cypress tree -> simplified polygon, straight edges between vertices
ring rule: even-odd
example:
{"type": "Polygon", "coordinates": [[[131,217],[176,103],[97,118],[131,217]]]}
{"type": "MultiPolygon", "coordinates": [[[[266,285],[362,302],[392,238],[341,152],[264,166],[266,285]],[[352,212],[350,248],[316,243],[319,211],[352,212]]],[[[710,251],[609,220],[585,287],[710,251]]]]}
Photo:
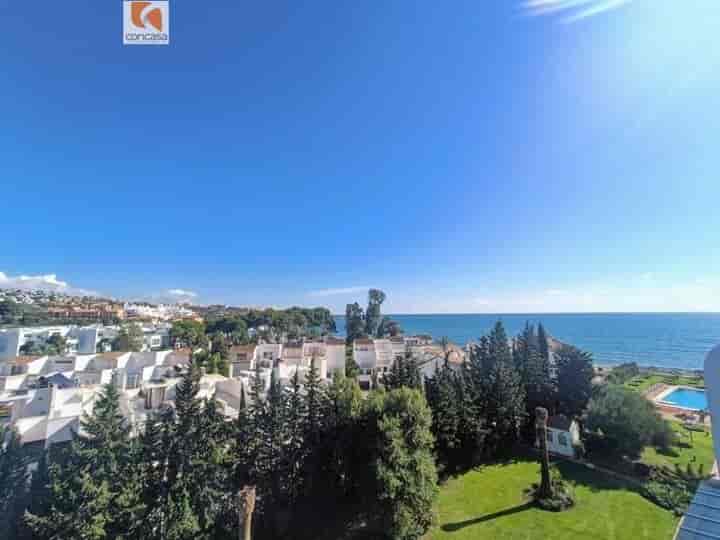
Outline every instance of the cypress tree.
{"type": "Polygon", "coordinates": [[[480,440],[482,421],[475,394],[471,369],[467,361],[464,361],[458,373],[454,374],[456,389],[458,417],[457,435],[458,446],[457,456],[455,460],[457,466],[468,467],[477,460],[480,449],[480,440]]]}
{"type": "Polygon", "coordinates": [[[287,462],[285,467],[288,471],[288,494],[291,502],[296,500],[302,492],[302,473],[304,462],[304,432],[306,417],[306,409],[299,377],[299,372],[296,370],[292,377],[287,400],[287,410],[286,414],[288,435],[286,457],[287,462]]]}
{"type": "Polygon", "coordinates": [[[192,459],[192,465],[188,475],[191,506],[197,519],[200,530],[211,538],[217,538],[222,532],[229,515],[234,513],[230,507],[233,503],[231,495],[233,484],[231,450],[230,446],[232,433],[231,428],[218,408],[218,402],[213,399],[205,399],[199,418],[196,434],[199,443],[193,446],[196,450],[192,459]]]}
{"type": "Polygon", "coordinates": [[[526,421],[523,425],[523,431],[525,438],[529,441],[533,441],[536,435],[535,420],[536,408],[541,407],[548,410],[552,410],[555,399],[554,384],[550,377],[547,358],[543,359],[543,353],[540,349],[540,342],[544,340],[547,355],[547,338],[540,339],[535,335],[534,328],[527,323],[524,332],[516,338],[515,357],[526,397],[526,421]]]}
{"type": "Polygon", "coordinates": [[[303,431],[303,437],[304,447],[303,454],[306,460],[306,465],[303,481],[306,494],[312,494],[320,483],[316,481],[324,477],[324,464],[322,458],[322,436],[325,425],[323,421],[329,408],[326,394],[316,367],[316,359],[312,357],[310,367],[306,375],[304,384],[305,396],[305,419],[303,431]]]}
{"type": "Polygon", "coordinates": [[[487,422],[492,431],[492,436],[496,450],[506,449],[517,440],[519,421],[523,418],[525,411],[525,395],[520,376],[515,366],[505,330],[502,323],[498,321],[491,333],[488,340],[489,367],[487,384],[488,390],[485,413],[487,422]]]}
{"type": "Polygon", "coordinates": [[[579,416],[586,407],[592,394],[592,379],[594,375],[593,362],[591,354],[570,346],[565,346],[559,351],[558,370],[558,400],[561,411],[568,416],[579,416]]]}
{"type": "Polygon", "coordinates": [[[446,357],[441,367],[437,366],[434,376],[427,381],[427,400],[432,412],[432,431],[435,437],[435,447],[441,464],[446,468],[454,469],[457,464],[457,449],[459,445],[459,416],[457,387],[454,374],[446,357]]]}
{"type": "Polygon", "coordinates": [[[305,408],[306,412],[305,433],[306,442],[311,446],[311,451],[319,444],[322,427],[322,421],[326,404],[326,398],[323,386],[316,365],[316,358],[312,357],[310,367],[306,375],[304,384],[305,390],[305,408]]]}
{"type": "Polygon", "coordinates": [[[254,422],[256,429],[256,446],[251,473],[251,481],[257,487],[258,495],[257,511],[259,519],[257,521],[259,527],[274,527],[281,514],[285,515],[287,500],[288,461],[285,452],[285,447],[288,437],[286,418],[287,407],[284,393],[273,371],[270,386],[261,407],[256,409],[254,422]]]}
{"type": "Polygon", "coordinates": [[[547,333],[546,332],[541,322],[538,325],[538,332],[537,336],[538,350],[545,369],[549,376],[550,370],[550,353],[547,333]]]}
{"type": "Polygon", "coordinates": [[[370,444],[368,455],[372,474],[366,474],[362,481],[369,487],[370,496],[365,506],[378,535],[374,537],[402,540],[416,540],[426,532],[434,521],[433,506],[437,493],[437,473],[433,455],[432,416],[421,391],[405,388],[387,392],[373,392],[366,401],[363,425],[367,431],[363,436],[370,444]]]}
{"type": "Polygon", "coordinates": [[[383,377],[383,385],[388,389],[393,389],[401,387],[403,384],[403,371],[404,371],[402,358],[396,358],[393,363],[389,372],[386,373],[383,377]]]}

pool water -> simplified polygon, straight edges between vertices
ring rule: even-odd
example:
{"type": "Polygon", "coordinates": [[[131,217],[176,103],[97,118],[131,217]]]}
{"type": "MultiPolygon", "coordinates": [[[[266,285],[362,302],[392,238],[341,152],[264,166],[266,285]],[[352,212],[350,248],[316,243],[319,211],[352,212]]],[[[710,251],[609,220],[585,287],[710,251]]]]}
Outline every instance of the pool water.
{"type": "Polygon", "coordinates": [[[699,390],[683,388],[678,388],[663,398],[661,401],[682,408],[700,410],[707,409],[707,399],[704,390],[699,390]]]}

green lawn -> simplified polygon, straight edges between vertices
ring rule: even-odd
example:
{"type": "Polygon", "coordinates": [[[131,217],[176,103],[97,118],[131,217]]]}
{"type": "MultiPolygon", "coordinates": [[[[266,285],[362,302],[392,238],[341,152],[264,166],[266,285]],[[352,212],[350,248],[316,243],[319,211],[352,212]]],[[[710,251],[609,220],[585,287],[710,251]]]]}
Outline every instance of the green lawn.
{"type": "Polygon", "coordinates": [[[711,436],[708,428],[701,432],[692,432],[692,443],[689,437],[689,432],[680,422],[671,422],[675,431],[680,433],[677,443],[669,454],[660,453],[652,447],[646,448],[641,457],[642,461],[650,465],[664,465],[674,468],[677,463],[684,469],[691,462],[695,468],[702,463],[706,474],[711,472],[714,460],[714,453],[711,436]]]}
{"type": "Polygon", "coordinates": [[[624,383],[625,386],[639,392],[643,392],[648,389],[653,385],[657,383],[662,383],[670,385],[688,386],[695,387],[704,387],[704,379],[701,377],[690,377],[675,375],[667,375],[654,373],[650,374],[639,375],[624,383]]]}
{"type": "Polygon", "coordinates": [[[650,503],[623,483],[571,463],[560,463],[560,468],[565,478],[576,483],[577,504],[573,509],[560,513],[545,512],[527,504],[523,497],[523,490],[538,479],[539,467],[535,462],[521,461],[511,464],[489,466],[450,480],[441,488],[438,504],[439,524],[425,536],[425,540],[473,540],[481,538],[531,540],[559,539],[576,540],[580,538],[619,540],[633,539],[671,540],[678,522],[673,514],[650,503]]]}

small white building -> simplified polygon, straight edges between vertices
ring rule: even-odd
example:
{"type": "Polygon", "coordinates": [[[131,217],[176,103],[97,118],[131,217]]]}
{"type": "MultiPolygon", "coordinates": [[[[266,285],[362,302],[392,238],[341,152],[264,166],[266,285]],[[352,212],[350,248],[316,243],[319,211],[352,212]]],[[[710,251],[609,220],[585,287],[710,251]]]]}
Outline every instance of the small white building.
{"type": "Polygon", "coordinates": [[[574,419],[570,419],[564,415],[554,415],[549,418],[547,424],[547,442],[548,452],[568,457],[575,457],[575,450],[576,446],[580,441],[580,432],[578,423],[574,419]]]}

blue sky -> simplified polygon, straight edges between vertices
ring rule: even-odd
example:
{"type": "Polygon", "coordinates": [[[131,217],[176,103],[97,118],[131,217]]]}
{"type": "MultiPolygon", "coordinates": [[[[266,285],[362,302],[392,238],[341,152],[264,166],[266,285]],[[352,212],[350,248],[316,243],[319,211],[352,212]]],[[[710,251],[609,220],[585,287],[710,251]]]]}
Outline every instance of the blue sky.
{"type": "Polygon", "coordinates": [[[258,305],[325,305],[342,312],[347,301],[364,300],[367,286],[384,288],[389,312],[720,311],[720,151],[720,48],[716,42],[720,5],[714,0],[567,1],[427,1],[207,2],[171,1],[171,46],[123,47],[121,0],[46,3],[10,2],[1,4],[0,165],[0,286],[39,284],[67,290],[84,289],[117,296],[165,298],[193,292],[195,301],[258,305]]]}

